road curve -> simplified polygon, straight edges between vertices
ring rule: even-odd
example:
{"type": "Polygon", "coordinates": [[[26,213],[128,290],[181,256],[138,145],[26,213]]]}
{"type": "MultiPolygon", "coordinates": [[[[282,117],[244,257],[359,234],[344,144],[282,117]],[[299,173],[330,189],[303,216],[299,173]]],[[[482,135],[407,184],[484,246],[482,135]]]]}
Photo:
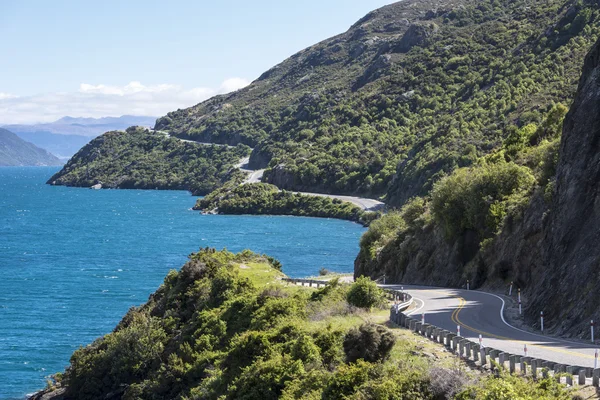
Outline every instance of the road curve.
{"type": "MultiPolygon", "coordinates": [[[[527,345],[527,356],[573,366],[594,367],[595,350],[598,349],[591,344],[572,342],[544,335],[527,332],[511,326],[504,318],[504,300],[499,296],[485,292],[415,286],[403,285],[404,290],[413,296],[416,303],[415,307],[411,312],[414,317],[420,318],[421,314],[425,313],[425,322],[455,333],[459,324],[461,328],[461,336],[472,341],[478,341],[479,335],[483,336],[483,345],[513,354],[524,355],[524,346],[527,345]]],[[[400,289],[401,285],[383,285],[387,288],[400,289]]]]}
{"type": "Polygon", "coordinates": [[[383,209],[386,205],[382,202],[377,200],[366,198],[340,195],[324,194],[304,192],[297,192],[297,193],[305,195],[324,197],[327,197],[344,201],[349,202],[357,206],[366,211],[375,211],[383,209]]]}
{"type": "MultiPolygon", "coordinates": [[[[337,195],[313,193],[309,192],[297,192],[301,194],[312,196],[327,197],[349,202],[357,206],[366,211],[375,211],[382,210],[386,205],[382,202],[377,200],[352,196],[337,195]]],[[[242,184],[255,183],[261,183],[265,169],[255,170],[248,169],[249,157],[245,157],[235,166],[248,175],[242,184]]],[[[213,145],[232,148],[234,146],[196,141],[177,138],[178,139],[185,142],[194,143],[202,145],[213,145]]],[[[155,131],[155,132],[164,134],[168,137],[176,138],[172,136],[166,131],[155,131]]]]}

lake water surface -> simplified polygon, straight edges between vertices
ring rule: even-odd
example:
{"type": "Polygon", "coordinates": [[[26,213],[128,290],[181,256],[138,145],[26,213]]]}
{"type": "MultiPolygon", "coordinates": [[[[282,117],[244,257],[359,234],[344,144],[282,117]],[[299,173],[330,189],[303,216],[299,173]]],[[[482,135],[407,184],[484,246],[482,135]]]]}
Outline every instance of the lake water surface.
{"type": "Polygon", "coordinates": [[[352,272],[354,258],[358,251],[358,241],[365,228],[353,223],[331,219],[255,216],[204,216],[190,209],[196,200],[185,191],[165,191],[95,190],[49,186],[44,183],[58,169],[47,167],[1,167],[0,172],[0,399],[21,399],[27,394],[43,388],[46,376],[64,370],[73,351],[111,330],[130,307],[145,302],[161,283],[168,271],[180,267],[190,253],[207,246],[239,251],[247,248],[276,257],[283,263],[284,273],[294,277],[315,275],[321,267],[340,272],[352,272]]]}

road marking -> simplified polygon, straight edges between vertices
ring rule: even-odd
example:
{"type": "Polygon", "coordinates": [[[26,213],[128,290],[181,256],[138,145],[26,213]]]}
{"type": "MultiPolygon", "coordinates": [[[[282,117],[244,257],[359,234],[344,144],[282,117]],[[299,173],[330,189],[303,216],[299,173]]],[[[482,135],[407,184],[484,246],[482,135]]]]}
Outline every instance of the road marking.
{"type": "MultiPolygon", "coordinates": [[[[531,345],[530,346],[544,349],[549,351],[573,355],[590,359],[594,359],[594,357],[586,354],[556,348],[543,345],[535,344],[521,340],[506,337],[497,335],[471,327],[460,320],[459,315],[466,303],[466,300],[461,296],[451,295],[459,299],[459,305],[453,312],[451,318],[452,321],[476,333],[501,340],[510,341],[521,344],[527,343],[531,345]]],[[[529,334],[529,332],[521,331],[524,332],[529,334]]],[[[507,324],[508,326],[513,327],[507,324]]]]}
{"type": "Polygon", "coordinates": [[[421,304],[421,306],[410,312],[406,314],[407,316],[415,313],[423,308],[425,304],[425,302],[421,299],[413,296],[413,299],[419,301],[421,304]]]}

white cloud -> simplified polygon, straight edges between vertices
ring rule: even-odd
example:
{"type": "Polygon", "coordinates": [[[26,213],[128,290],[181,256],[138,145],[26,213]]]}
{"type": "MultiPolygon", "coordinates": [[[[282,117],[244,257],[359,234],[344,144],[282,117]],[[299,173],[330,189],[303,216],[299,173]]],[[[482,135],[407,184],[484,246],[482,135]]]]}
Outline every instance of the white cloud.
{"type": "Polygon", "coordinates": [[[215,95],[231,92],[247,86],[250,82],[241,78],[231,78],[226,80],[218,88],[208,88],[202,87],[187,89],[179,85],[167,84],[145,85],[138,81],[133,81],[124,86],[82,83],[77,92],[66,92],[48,93],[31,96],[19,97],[8,93],[0,92],[0,124],[28,124],[42,122],[51,122],[64,116],[91,117],[118,116],[127,114],[136,115],[161,116],[176,109],[189,107],[205,100],[215,95]]]}
{"type": "Polygon", "coordinates": [[[12,98],[18,97],[9,93],[0,92],[0,100],[12,98]]]}

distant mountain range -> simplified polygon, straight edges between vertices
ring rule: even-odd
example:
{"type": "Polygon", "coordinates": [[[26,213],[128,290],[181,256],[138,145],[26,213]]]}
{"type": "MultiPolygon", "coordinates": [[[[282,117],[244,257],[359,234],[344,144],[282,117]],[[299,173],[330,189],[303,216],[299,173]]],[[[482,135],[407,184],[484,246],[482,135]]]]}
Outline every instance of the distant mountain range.
{"type": "Polygon", "coordinates": [[[64,164],[59,159],[47,151],[36,146],[20,138],[15,134],[5,129],[0,128],[0,166],[56,166],[64,164]]]}
{"type": "Polygon", "coordinates": [[[92,139],[99,135],[108,131],[123,130],[131,126],[153,127],[156,117],[124,115],[120,117],[86,118],[71,117],[67,116],[53,122],[30,125],[5,125],[1,127],[16,134],[23,139],[52,153],[61,159],[65,160],[69,158],[92,139]]]}

